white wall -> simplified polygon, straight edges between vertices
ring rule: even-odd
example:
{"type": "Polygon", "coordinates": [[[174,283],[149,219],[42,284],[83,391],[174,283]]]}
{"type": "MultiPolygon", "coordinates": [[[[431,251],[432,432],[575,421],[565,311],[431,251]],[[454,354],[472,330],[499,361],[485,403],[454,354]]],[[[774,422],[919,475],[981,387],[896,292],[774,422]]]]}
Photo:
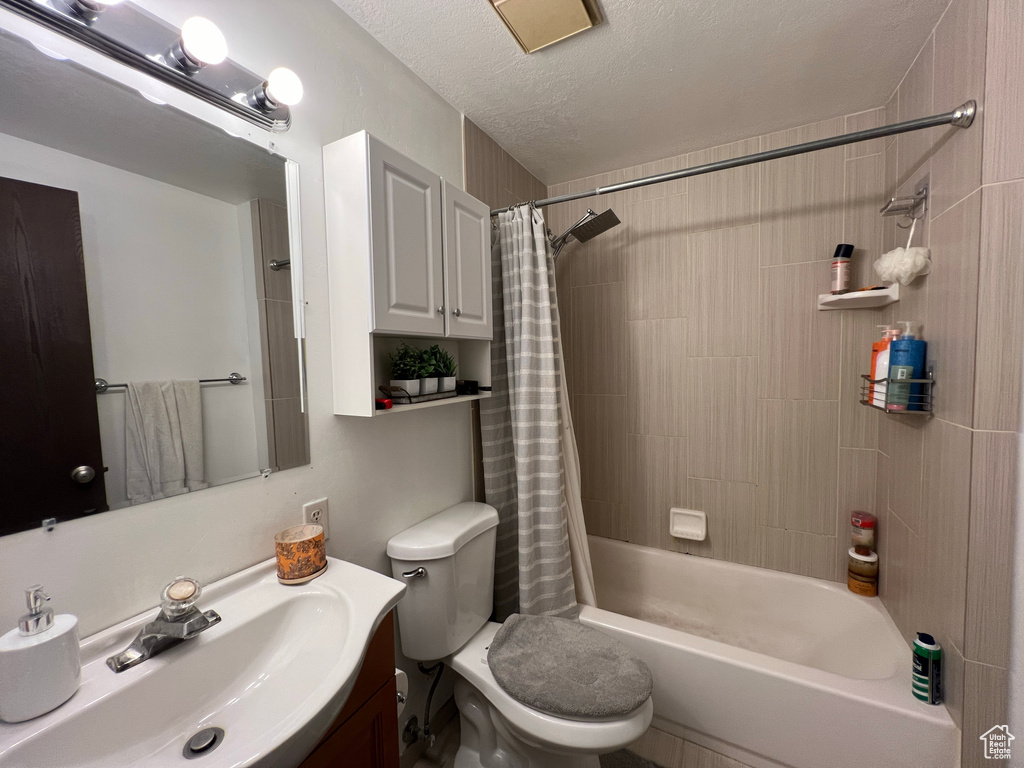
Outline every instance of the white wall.
{"type": "MultiPolygon", "coordinates": [[[[210,17],[225,31],[234,60],[260,73],[285,64],[300,74],[306,89],[305,100],[294,109],[294,128],[275,140],[283,153],[300,163],[312,465],[295,469],[63,524],[53,532],[28,531],[0,539],[0,628],[13,627],[22,609],[22,586],[43,582],[57,611],[78,614],[85,635],[156,605],[161,588],[173,576],[184,573],[207,583],[273,555],[273,534],[299,519],[301,503],[325,495],[330,496],[331,530],[329,554],[389,573],[384,548],[387,538],[450,504],[472,497],[470,409],[468,403],[362,420],[334,417],[331,412],[329,325],[321,146],[364,128],[430,169],[462,185],[461,116],[328,0],[219,0],[143,0],[138,4],[178,25],[195,13],[210,17]]],[[[422,689],[416,669],[409,669],[416,686],[410,706],[422,716],[422,689]]]]}
{"type": "MultiPolygon", "coordinates": [[[[14,137],[0,134],[0,175],[78,192],[95,375],[112,382],[224,377],[234,370],[250,376],[251,368],[245,305],[239,223],[235,205],[14,137]]],[[[208,483],[217,484],[258,473],[256,426],[251,392],[246,385],[202,388],[205,476],[208,483]]],[[[97,397],[108,503],[114,508],[126,506],[124,421],[125,389],[112,389],[97,397]]]]}

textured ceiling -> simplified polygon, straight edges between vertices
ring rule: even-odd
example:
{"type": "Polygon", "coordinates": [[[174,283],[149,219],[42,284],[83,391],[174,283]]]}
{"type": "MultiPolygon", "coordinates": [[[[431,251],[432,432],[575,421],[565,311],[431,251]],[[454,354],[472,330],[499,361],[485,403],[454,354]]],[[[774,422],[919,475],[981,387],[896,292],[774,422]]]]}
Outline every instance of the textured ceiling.
{"type": "MultiPolygon", "coordinates": [[[[939,18],[948,0],[601,0],[605,24],[531,55],[523,54],[486,0],[333,0],[445,99],[487,132],[542,181],[552,184],[885,104],[939,18]]],[[[957,105],[935,104],[937,112],[957,105]]]]}

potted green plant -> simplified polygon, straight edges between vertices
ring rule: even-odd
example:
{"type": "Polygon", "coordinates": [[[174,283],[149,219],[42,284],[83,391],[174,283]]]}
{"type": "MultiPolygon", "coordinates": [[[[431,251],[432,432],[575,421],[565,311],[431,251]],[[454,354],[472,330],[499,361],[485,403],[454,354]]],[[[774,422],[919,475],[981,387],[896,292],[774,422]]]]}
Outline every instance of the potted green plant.
{"type": "Polygon", "coordinates": [[[438,391],[442,392],[455,391],[456,379],[457,364],[454,358],[447,350],[443,349],[438,345],[432,345],[428,351],[432,358],[434,367],[438,382],[438,391]]]}
{"type": "Polygon", "coordinates": [[[420,351],[420,357],[418,373],[420,384],[420,395],[435,394],[438,390],[438,383],[433,358],[431,351],[428,349],[420,351]]]}
{"type": "Polygon", "coordinates": [[[404,342],[388,356],[391,367],[391,375],[390,386],[403,388],[411,396],[420,395],[420,373],[422,361],[422,352],[404,342]]]}

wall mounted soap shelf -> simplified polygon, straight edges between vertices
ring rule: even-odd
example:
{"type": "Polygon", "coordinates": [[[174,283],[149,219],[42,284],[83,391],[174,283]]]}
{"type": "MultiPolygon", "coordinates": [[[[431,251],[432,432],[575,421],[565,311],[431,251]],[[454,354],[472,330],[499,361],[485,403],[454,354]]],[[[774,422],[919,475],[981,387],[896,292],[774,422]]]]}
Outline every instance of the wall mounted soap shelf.
{"type": "Polygon", "coordinates": [[[822,311],[827,310],[875,308],[888,305],[899,300],[899,283],[895,283],[885,289],[865,291],[853,291],[843,294],[822,294],[818,295],[817,309],[822,311]]]}
{"type": "Polygon", "coordinates": [[[933,393],[934,379],[930,370],[925,379],[910,379],[898,380],[890,378],[873,379],[868,375],[862,375],[861,396],[860,403],[868,407],[891,414],[917,416],[931,416],[933,408],[933,393]],[[877,405],[873,402],[874,398],[872,390],[873,385],[887,383],[887,387],[892,387],[893,383],[918,385],[917,392],[910,392],[908,408],[895,407],[891,404],[877,405]]]}

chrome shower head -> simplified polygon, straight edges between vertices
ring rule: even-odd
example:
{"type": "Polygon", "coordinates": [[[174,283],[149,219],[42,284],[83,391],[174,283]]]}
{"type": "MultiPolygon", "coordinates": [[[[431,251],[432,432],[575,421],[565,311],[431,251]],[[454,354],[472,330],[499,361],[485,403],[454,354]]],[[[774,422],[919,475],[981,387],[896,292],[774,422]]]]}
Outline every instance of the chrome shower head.
{"type": "Polygon", "coordinates": [[[552,237],[550,241],[553,251],[553,257],[556,257],[571,237],[580,242],[586,242],[621,223],[614,211],[608,209],[599,215],[589,208],[587,214],[557,238],[552,237]]]}
{"type": "Polygon", "coordinates": [[[586,242],[621,223],[619,219],[613,210],[609,209],[600,214],[593,215],[593,211],[587,211],[591,216],[576,225],[568,231],[578,242],[586,242]]]}

